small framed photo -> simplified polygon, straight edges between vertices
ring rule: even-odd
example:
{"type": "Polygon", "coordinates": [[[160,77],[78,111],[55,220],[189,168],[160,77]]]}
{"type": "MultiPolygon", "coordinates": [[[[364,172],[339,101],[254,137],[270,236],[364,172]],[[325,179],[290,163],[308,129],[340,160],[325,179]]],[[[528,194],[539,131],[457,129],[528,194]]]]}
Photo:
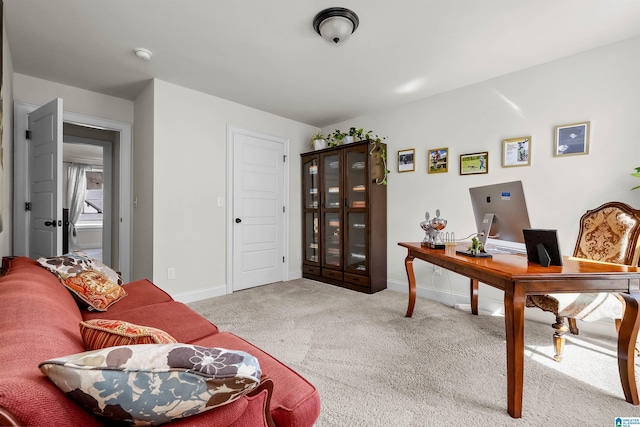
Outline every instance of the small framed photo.
{"type": "Polygon", "coordinates": [[[588,154],[589,146],[589,139],[590,121],[560,126],[555,126],[555,132],[554,155],[556,157],[571,155],[575,155],[588,154]]]}
{"type": "Polygon", "coordinates": [[[530,166],[531,135],[517,138],[507,139],[503,141],[503,154],[502,158],[503,160],[502,167],[526,166],[530,166]]]}
{"type": "Polygon", "coordinates": [[[488,173],[488,152],[477,152],[479,153],[465,154],[460,155],[460,175],[479,174],[484,174],[488,173]]]}
{"type": "Polygon", "coordinates": [[[407,149],[403,150],[398,150],[398,172],[406,172],[415,171],[415,149],[407,149]]]}
{"type": "Polygon", "coordinates": [[[436,173],[443,173],[448,172],[448,148],[429,149],[427,156],[428,167],[427,169],[429,174],[436,173]]]}

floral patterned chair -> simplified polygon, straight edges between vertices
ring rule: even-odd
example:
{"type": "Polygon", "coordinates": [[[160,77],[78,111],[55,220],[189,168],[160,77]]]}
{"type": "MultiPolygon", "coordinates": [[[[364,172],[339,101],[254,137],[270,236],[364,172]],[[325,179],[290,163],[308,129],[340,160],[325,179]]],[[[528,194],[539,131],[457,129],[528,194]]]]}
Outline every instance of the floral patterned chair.
{"type": "MultiPolygon", "coordinates": [[[[637,266],[640,258],[640,211],[620,202],[609,202],[595,209],[587,211],[580,219],[580,229],[573,256],[598,261],[637,266]]],[[[565,339],[564,334],[568,330],[575,335],[579,334],[575,319],[589,322],[604,318],[611,318],[615,320],[618,331],[624,310],[624,300],[615,293],[572,293],[566,294],[528,295],[526,299],[526,307],[536,307],[552,313],[556,316],[556,323],[552,325],[555,330],[554,336],[555,360],[561,362],[565,339]],[[565,324],[565,317],[569,322],[569,328],[565,324]]]]}

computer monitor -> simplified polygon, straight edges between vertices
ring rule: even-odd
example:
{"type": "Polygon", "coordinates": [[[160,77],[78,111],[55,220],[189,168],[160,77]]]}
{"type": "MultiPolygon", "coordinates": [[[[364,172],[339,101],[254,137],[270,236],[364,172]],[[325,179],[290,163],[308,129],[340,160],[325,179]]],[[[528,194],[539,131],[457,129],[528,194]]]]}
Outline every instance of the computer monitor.
{"type": "Polygon", "coordinates": [[[521,180],[471,188],[469,189],[479,240],[486,246],[487,238],[508,242],[514,242],[524,244],[523,229],[530,228],[528,212],[521,180]]]}

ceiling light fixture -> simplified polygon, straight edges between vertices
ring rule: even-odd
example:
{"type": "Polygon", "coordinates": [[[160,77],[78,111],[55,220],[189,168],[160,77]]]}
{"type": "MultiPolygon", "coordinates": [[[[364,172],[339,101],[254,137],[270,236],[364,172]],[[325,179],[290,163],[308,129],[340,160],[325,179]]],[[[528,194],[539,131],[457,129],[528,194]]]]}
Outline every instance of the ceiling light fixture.
{"type": "Polygon", "coordinates": [[[146,49],[142,48],[135,48],[134,51],[136,56],[141,59],[145,61],[149,61],[150,60],[152,56],[152,52],[146,49]]]}
{"type": "Polygon", "coordinates": [[[355,12],[348,9],[339,7],[334,7],[323,10],[316,15],[313,21],[313,26],[316,32],[329,42],[333,44],[340,44],[345,42],[357,28],[359,24],[359,19],[355,12]]]}

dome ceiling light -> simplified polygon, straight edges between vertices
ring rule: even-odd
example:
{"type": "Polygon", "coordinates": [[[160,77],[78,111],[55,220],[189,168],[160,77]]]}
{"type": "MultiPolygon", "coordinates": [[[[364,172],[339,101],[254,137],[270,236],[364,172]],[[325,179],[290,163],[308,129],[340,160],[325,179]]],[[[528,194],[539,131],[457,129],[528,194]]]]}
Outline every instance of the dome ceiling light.
{"type": "Polygon", "coordinates": [[[323,10],[316,15],[313,21],[313,26],[316,32],[324,39],[333,44],[341,44],[345,42],[357,28],[359,24],[359,19],[355,12],[348,9],[339,7],[334,7],[323,10]]]}

